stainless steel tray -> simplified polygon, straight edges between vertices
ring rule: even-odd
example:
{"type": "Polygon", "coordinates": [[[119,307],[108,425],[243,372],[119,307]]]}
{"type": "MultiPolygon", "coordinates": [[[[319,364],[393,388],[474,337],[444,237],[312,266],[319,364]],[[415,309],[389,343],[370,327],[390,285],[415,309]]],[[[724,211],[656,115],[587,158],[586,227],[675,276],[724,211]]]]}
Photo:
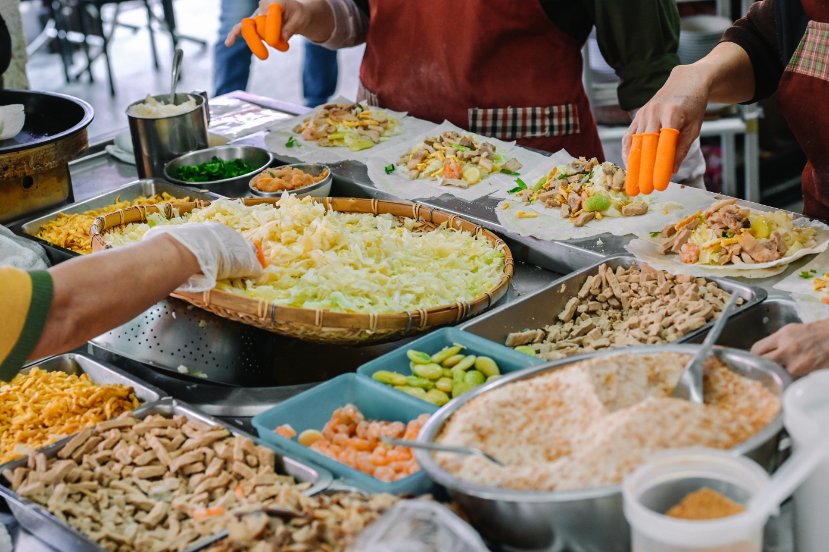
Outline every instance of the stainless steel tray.
{"type": "MultiPolygon", "coordinates": [[[[548,286],[509,305],[493,310],[459,326],[463,330],[491,340],[503,345],[509,333],[526,329],[539,328],[551,324],[555,319],[555,315],[563,309],[569,299],[576,295],[587,278],[598,273],[598,267],[602,264],[607,264],[610,268],[638,266],[641,262],[632,256],[616,256],[601,261],[581,270],[572,273],[552,283],[548,286]]],[[[734,314],[740,314],[764,301],[768,293],[762,288],[722,278],[706,277],[707,280],[716,282],[720,287],[743,298],[745,302],[734,314]]],[[[713,324],[713,321],[677,340],[678,343],[690,341],[707,332],[713,324]]]]}
{"type": "MultiPolygon", "coordinates": [[[[0,480],[0,494],[7,502],[13,515],[21,526],[49,545],[63,552],[104,552],[103,548],[79,531],[50,513],[45,507],[21,497],[11,489],[3,476],[0,480]]],[[[186,404],[170,398],[165,398],[137,409],[133,414],[140,419],[155,414],[161,414],[165,416],[183,415],[190,419],[194,419],[211,426],[222,426],[229,430],[231,434],[249,438],[259,445],[269,448],[276,452],[276,472],[291,475],[298,481],[311,483],[311,487],[305,492],[310,496],[326,490],[333,480],[331,473],[324,469],[287,457],[277,448],[232,425],[216,419],[202,413],[186,404]]],[[[57,443],[41,450],[50,459],[57,455],[64,443],[57,443]]],[[[28,462],[25,457],[5,465],[4,468],[13,469],[28,462]]]]}
{"type": "Polygon", "coordinates": [[[221,197],[213,193],[172,184],[160,179],[145,179],[129,183],[116,189],[77,203],[66,206],[12,227],[14,232],[37,242],[45,248],[50,259],[53,264],[67,260],[79,254],[36,237],[43,225],[53,220],[59,214],[74,214],[109,206],[117,200],[132,200],[140,196],[149,196],[165,192],[176,198],[188,197],[210,201],[221,197]]]}

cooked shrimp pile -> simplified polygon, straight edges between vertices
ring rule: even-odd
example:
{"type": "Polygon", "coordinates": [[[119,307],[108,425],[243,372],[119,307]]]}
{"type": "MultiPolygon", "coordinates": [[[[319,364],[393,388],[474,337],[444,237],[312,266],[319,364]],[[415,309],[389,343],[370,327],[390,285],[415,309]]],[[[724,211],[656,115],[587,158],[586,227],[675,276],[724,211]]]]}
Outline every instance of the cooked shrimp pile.
{"type": "MultiPolygon", "coordinates": [[[[382,436],[399,439],[414,440],[428,417],[426,413],[407,423],[397,421],[367,420],[355,405],[348,404],[336,410],[321,432],[316,430],[307,430],[301,433],[298,438],[299,443],[351,467],[385,482],[397,481],[415,473],[420,470],[410,448],[388,445],[380,441],[382,436]]],[[[284,425],[276,428],[276,432],[286,438],[292,438],[296,433],[290,426],[284,425]]]]}
{"type": "Polygon", "coordinates": [[[314,176],[294,167],[285,166],[266,170],[255,177],[251,181],[251,185],[258,190],[271,193],[275,192],[296,190],[319,182],[328,177],[328,171],[327,167],[319,176],[314,176]]]}

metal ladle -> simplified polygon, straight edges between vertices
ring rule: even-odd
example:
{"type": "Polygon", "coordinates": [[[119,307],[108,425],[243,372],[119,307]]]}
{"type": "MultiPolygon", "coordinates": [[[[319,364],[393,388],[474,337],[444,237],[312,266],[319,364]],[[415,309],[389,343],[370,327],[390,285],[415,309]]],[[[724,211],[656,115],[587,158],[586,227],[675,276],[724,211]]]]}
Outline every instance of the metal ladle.
{"type": "Polygon", "coordinates": [[[434,452],[443,452],[482,457],[491,462],[504,468],[505,464],[489,454],[479,449],[472,447],[464,446],[446,445],[434,443],[422,443],[417,441],[413,441],[390,438],[385,436],[380,438],[382,442],[392,445],[426,450],[434,452]]]}
{"type": "Polygon", "coordinates": [[[183,50],[180,48],[176,48],[172,65],[172,71],[171,90],[170,101],[172,105],[176,105],[176,90],[180,74],[181,63],[183,56],[183,50]]]}
{"type": "Polygon", "coordinates": [[[698,404],[704,404],[703,383],[703,366],[710,356],[713,348],[734,308],[739,297],[736,293],[732,293],[730,298],[720,315],[706,337],[696,355],[683,371],[671,396],[688,400],[698,404]]]}

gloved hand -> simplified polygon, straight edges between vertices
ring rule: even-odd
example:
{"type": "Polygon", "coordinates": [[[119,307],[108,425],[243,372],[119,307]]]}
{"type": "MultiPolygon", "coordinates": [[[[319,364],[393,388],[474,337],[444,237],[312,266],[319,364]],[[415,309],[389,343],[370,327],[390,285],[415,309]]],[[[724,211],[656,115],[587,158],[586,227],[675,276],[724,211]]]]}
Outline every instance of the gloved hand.
{"type": "Polygon", "coordinates": [[[180,225],[157,226],[149,230],[144,236],[144,241],[163,234],[171,236],[189,250],[196,258],[202,273],[191,277],[177,290],[184,292],[200,292],[212,289],[220,279],[258,276],[263,270],[258,258],[255,246],[240,233],[223,224],[214,223],[188,223],[180,225]]]}

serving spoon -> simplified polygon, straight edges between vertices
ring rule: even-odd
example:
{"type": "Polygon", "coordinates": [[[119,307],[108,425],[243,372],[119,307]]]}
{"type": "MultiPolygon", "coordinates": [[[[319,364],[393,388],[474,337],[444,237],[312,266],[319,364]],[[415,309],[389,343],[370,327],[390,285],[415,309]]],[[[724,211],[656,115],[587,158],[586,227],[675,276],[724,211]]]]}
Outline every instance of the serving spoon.
{"type": "Polygon", "coordinates": [[[171,90],[170,101],[172,105],[176,105],[176,90],[180,74],[181,63],[183,56],[183,50],[180,48],[176,48],[172,65],[171,90]]]}
{"type": "Polygon", "coordinates": [[[676,398],[682,398],[698,404],[704,404],[703,387],[703,366],[710,356],[713,348],[734,308],[739,297],[736,293],[732,293],[729,300],[713,326],[707,335],[696,355],[684,369],[674,390],[672,396],[676,398]]]}
{"type": "Polygon", "coordinates": [[[446,445],[434,443],[423,443],[415,441],[396,439],[383,436],[380,440],[387,444],[431,451],[434,452],[443,452],[482,457],[491,462],[504,468],[505,464],[489,454],[477,448],[466,446],[446,445]]]}

